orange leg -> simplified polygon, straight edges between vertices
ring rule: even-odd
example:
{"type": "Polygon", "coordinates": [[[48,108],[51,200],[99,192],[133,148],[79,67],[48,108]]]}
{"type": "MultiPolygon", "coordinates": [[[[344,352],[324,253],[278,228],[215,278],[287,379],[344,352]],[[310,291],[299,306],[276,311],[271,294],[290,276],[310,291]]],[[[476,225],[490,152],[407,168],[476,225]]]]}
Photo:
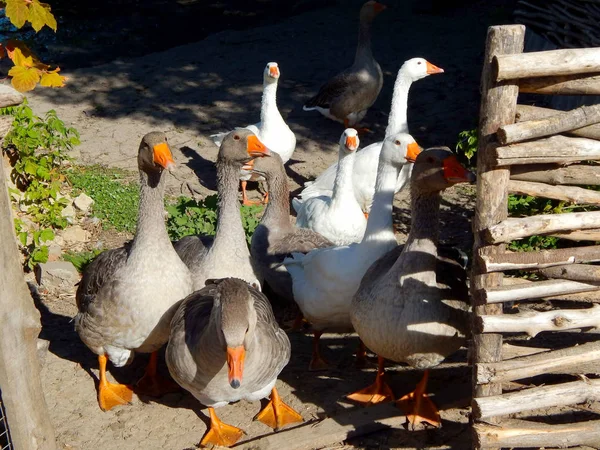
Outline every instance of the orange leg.
{"type": "Polygon", "coordinates": [[[370,406],[375,404],[394,400],[394,396],[392,391],[385,381],[385,371],[384,367],[385,363],[385,358],[378,356],[378,370],[376,379],[374,384],[347,396],[348,399],[364,404],[366,406],[370,406]]]}
{"type": "Polygon", "coordinates": [[[98,355],[99,367],[99,385],[98,400],[100,408],[104,411],[107,411],[118,405],[123,405],[131,403],[133,391],[130,386],[121,384],[116,384],[108,382],[106,375],[106,371],[107,355],[98,355]]]}
{"type": "Polygon", "coordinates": [[[309,370],[311,371],[326,370],[329,366],[325,359],[321,356],[320,349],[320,338],[323,332],[319,331],[313,331],[313,349],[312,358],[309,366],[309,370]]]}
{"type": "Polygon", "coordinates": [[[440,415],[438,409],[425,392],[428,379],[428,370],[426,370],[421,381],[417,385],[414,391],[400,398],[396,403],[399,407],[403,409],[412,428],[414,430],[416,424],[422,422],[426,422],[436,427],[441,427],[440,415]]]}
{"type": "Polygon", "coordinates": [[[220,421],[213,408],[209,407],[208,409],[210,418],[210,427],[209,429],[201,441],[199,446],[204,447],[210,444],[228,447],[233,445],[241,438],[244,433],[244,431],[236,427],[224,423],[220,421]]]}
{"type": "Polygon", "coordinates": [[[287,424],[303,422],[302,416],[289,406],[282,401],[275,387],[272,390],[270,400],[268,404],[254,417],[254,420],[258,420],[277,431],[287,424]]]}
{"type": "Polygon", "coordinates": [[[366,366],[367,360],[367,354],[366,347],[362,340],[359,339],[359,347],[357,351],[356,358],[356,365],[358,368],[362,368],[366,366]]]}
{"type": "Polygon", "coordinates": [[[248,198],[246,188],[247,190],[247,181],[243,180],[242,182],[241,180],[242,200],[243,200],[242,204],[246,206],[256,205],[260,204],[260,202],[254,201],[249,200],[248,198]]]}
{"type": "Polygon", "coordinates": [[[303,325],[305,322],[303,315],[301,311],[299,311],[296,317],[289,327],[288,325],[290,321],[285,322],[286,328],[283,328],[287,331],[290,332],[297,332],[303,329],[303,325]]]}
{"type": "Polygon", "coordinates": [[[363,212],[364,215],[367,220],[368,220],[369,216],[369,213],[367,212],[363,212]]]}
{"type": "Polygon", "coordinates": [[[165,394],[179,391],[180,389],[179,385],[173,381],[158,374],[157,369],[158,352],[151,352],[150,359],[144,375],[136,384],[136,392],[153,397],[159,397],[165,394]]]}

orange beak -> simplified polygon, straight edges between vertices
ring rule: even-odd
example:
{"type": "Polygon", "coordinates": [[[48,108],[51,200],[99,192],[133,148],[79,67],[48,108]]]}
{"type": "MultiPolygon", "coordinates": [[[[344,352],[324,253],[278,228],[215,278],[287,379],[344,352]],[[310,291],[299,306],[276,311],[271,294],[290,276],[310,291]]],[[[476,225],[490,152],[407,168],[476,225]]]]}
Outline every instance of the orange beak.
{"type": "Polygon", "coordinates": [[[358,148],[357,137],[355,136],[347,136],[346,138],[345,145],[347,148],[353,151],[357,149],[358,148]]]}
{"type": "Polygon", "coordinates": [[[374,11],[377,13],[379,13],[388,8],[387,7],[387,6],[381,3],[377,2],[375,2],[375,4],[373,6],[374,11]]]}
{"type": "Polygon", "coordinates": [[[447,181],[451,183],[470,182],[475,182],[475,175],[462,166],[457,159],[456,156],[452,155],[443,160],[443,164],[444,176],[447,181]]]}
{"type": "Polygon", "coordinates": [[[444,73],[444,71],[443,69],[436,66],[427,61],[426,62],[426,66],[427,70],[426,73],[429,74],[444,73]]]}
{"type": "Polygon", "coordinates": [[[272,66],[269,68],[269,72],[270,76],[276,78],[280,76],[280,72],[279,71],[278,66],[272,66]]]}
{"type": "Polygon", "coordinates": [[[161,143],[153,146],[153,162],[168,170],[175,166],[169,146],[165,143],[161,143]]]}
{"type": "Polygon", "coordinates": [[[237,347],[227,347],[228,380],[232,388],[236,389],[240,387],[243,375],[243,368],[245,356],[245,350],[243,346],[239,346],[237,347]]]}
{"type": "Polygon", "coordinates": [[[257,157],[270,156],[270,152],[262,142],[254,135],[250,135],[247,139],[247,151],[249,155],[253,157],[257,157]]]}
{"type": "Polygon", "coordinates": [[[415,161],[417,157],[421,152],[419,145],[415,142],[408,144],[407,149],[406,160],[409,162],[415,162],[415,161]]]}

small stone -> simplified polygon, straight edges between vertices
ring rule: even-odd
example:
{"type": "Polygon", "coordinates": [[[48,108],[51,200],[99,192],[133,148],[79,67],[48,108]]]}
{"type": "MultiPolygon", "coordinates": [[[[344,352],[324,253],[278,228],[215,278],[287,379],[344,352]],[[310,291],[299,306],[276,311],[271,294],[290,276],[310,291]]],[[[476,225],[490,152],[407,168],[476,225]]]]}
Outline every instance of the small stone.
{"type": "Polygon", "coordinates": [[[77,270],[70,261],[53,261],[52,262],[42,263],[38,264],[35,269],[37,284],[49,290],[53,290],[57,289],[63,292],[75,292],[75,284],[80,281],[80,276],[77,270]]]}
{"type": "Polygon", "coordinates": [[[75,218],[76,214],[74,207],[72,205],[68,205],[61,211],[61,215],[67,219],[71,224],[74,218],[75,218]]]}
{"type": "Polygon", "coordinates": [[[76,225],[68,228],[63,231],[62,236],[66,246],[70,246],[74,244],[80,244],[86,242],[90,239],[90,233],[84,229],[80,226],[76,225]]]}
{"type": "Polygon", "coordinates": [[[74,199],[74,204],[76,208],[83,212],[87,212],[91,206],[94,202],[94,200],[90,197],[84,193],[82,193],[74,199]]]}
{"type": "Polygon", "coordinates": [[[57,243],[53,243],[48,246],[49,252],[48,257],[48,261],[58,261],[60,258],[62,254],[62,250],[61,246],[56,244],[57,243]]]}

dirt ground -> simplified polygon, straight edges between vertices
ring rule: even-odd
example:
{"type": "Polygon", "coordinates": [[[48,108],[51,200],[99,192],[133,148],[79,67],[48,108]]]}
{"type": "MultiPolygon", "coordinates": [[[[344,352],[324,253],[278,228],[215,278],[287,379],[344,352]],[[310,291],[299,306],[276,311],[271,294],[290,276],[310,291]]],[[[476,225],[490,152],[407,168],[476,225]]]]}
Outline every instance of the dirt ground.
{"type": "MultiPolygon", "coordinates": [[[[209,139],[209,134],[256,122],[259,118],[263,66],[267,61],[277,61],[282,72],[278,94],[279,108],[298,138],[298,147],[287,168],[293,191],[335,161],[342,127],[314,113],[302,111],[302,104],[332,74],[351,63],[355,48],[358,10],[361,0],[335,3],[278,20],[264,26],[212,34],[201,41],[134,58],[123,57],[104,65],[84,68],[62,68],[70,83],[62,90],[35,89],[27,98],[38,114],[54,108],[63,120],[80,131],[83,144],[76,149],[79,163],[96,163],[136,170],[136,152],[141,136],[154,129],[166,131],[179,168],[169,184],[170,192],[203,196],[214,191],[216,148],[209,139]]],[[[511,22],[508,1],[471,1],[459,7],[433,10],[436,2],[388,0],[389,9],[375,21],[373,48],[385,74],[383,92],[363,122],[374,132],[362,138],[361,147],[383,138],[395,76],[403,61],[418,55],[445,69],[445,73],[418,82],[412,87],[409,104],[409,128],[421,146],[443,145],[454,146],[458,132],[476,126],[479,103],[479,82],[487,25],[511,22]]],[[[43,368],[44,391],[60,445],[66,449],[193,449],[206,430],[206,410],[186,391],[156,399],[134,397],[133,405],[102,413],[96,402],[97,361],[74,332],[72,318],[76,312],[73,292],[41,296],[36,303],[42,314],[42,338],[50,343],[43,368]]],[[[311,348],[310,333],[292,333],[293,356],[277,384],[283,399],[303,415],[307,422],[337,415],[354,406],[344,399],[344,395],[373,382],[375,366],[360,370],[354,367],[353,355],[358,341],[355,335],[324,335],[325,355],[332,363],[331,371],[316,373],[307,372],[311,348]]],[[[397,428],[344,443],[332,443],[331,448],[470,448],[468,417],[470,377],[465,348],[430,373],[430,391],[442,411],[443,429],[412,432],[397,428]]],[[[467,249],[471,246],[470,220],[473,204],[473,188],[463,187],[450,190],[444,197],[443,239],[467,249]]],[[[219,409],[220,419],[245,429],[248,440],[271,431],[262,424],[251,422],[260,404],[243,402],[219,409]]],[[[397,395],[411,391],[421,374],[402,366],[391,366],[389,380],[397,395]]],[[[131,382],[141,376],[148,355],[140,355],[129,368],[109,370],[119,382],[131,382]]],[[[405,238],[408,223],[407,194],[398,195],[396,213],[400,242],[405,238]]]]}

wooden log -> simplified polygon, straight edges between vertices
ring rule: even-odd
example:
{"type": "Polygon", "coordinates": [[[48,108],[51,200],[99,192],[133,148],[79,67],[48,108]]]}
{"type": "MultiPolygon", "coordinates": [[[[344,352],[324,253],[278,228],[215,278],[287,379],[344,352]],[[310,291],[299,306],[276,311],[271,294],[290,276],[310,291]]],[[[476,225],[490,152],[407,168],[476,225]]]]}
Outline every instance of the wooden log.
{"type": "Polygon", "coordinates": [[[594,74],[589,75],[581,75],[559,76],[531,78],[520,79],[518,82],[521,93],[527,93],[547,95],[600,95],[600,75],[594,74]]]}
{"type": "Polygon", "coordinates": [[[587,230],[579,230],[559,232],[554,232],[550,235],[563,239],[575,241],[600,241],[600,229],[589,229],[587,230]]]}
{"type": "Polygon", "coordinates": [[[578,247],[562,249],[543,250],[532,252],[512,252],[508,251],[501,254],[489,255],[481,255],[486,271],[490,272],[512,270],[536,269],[560,265],[600,261],[600,246],[595,246],[578,247]]]}
{"type": "MultiPolygon", "coordinates": [[[[507,186],[510,174],[508,168],[498,168],[495,163],[494,148],[495,136],[499,127],[514,122],[518,92],[518,86],[514,83],[495,83],[491,62],[498,55],[523,52],[525,27],[520,25],[490,27],[488,31],[481,83],[482,96],[480,110],[477,168],[477,192],[475,213],[473,221],[474,237],[474,254],[490,255],[505,251],[503,246],[488,245],[483,238],[482,231],[499,222],[507,217],[507,201],[508,195],[507,186]]],[[[475,315],[502,314],[501,305],[485,305],[478,298],[479,293],[487,288],[502,285],[502,274],[498,273],[487,274],[480,259],[476,258],[473,264],[471,279],[473,310],[475,315]]],[[[502,338],[500,334],[494,335],[473,333],[471,352],[474,362],[494,362],[501,360],[502,338]]],[[[486,396],[501,393],[501,384],[479,385],[473,381],[473,396],[486,396]]]]}
{"type": "Polygon", "coordinates": [[[563,424],[548,424],[530,421],[513,419],[511,420],[503,420],[499,425],[483,423],[474,424],[476,439],[475,444],[480,448],[525,448],[569,448],[578,445],[590,446],[597,448],[600,444],[600,421],[591,421],[563,424]]]}
{"type": "Polygon", "coordinates": [[[495,396],[477,398],[473,399],[473,413],[476,418],[480,419],[516,413],[529,410],[561,406],[565,406],[600,400],[600,379],[589,379],[554,385],[537,387],[495,396]]]}
{"type": "MultiPolygon", "coordinates": [[[[542,119],[556,115],[558,111],[553,109],[527,105],[517,105],[516,122],[522,122],[542,119]]],[[[573,135],[575,136],[600,140],[600,124],[595,124],[566,132],[566,134],[573,135]]],[[[600,77],[598,77],[599,89],[598,95],[600,95],[600,77]]]]}
{"type": "Polygon", "coordinates": [[[543,137],[566,132],[586,126],[600,123],[600,104],[597,105],[583,106],[567,112],[559,112],[552,116],[540,119],[510,124],[499,128],[497,133],[499,142],[504,145],[531,139],[543,137]]]}
{"type": "Polygon", "coordinates": [[[590,342],[578,346],[531,355],[510,360],[492,363],[477,363],[475,370],[478,383],[502,382],[518,380],[540,375],[554,373],[587,374],[600,372],[600,342],[590,342]]]}
{"type": "Polygon", "coordinates": [[[581,282],[566,280],[546,280],[541,281],[505,286],[487,288],[482,295],[482,300],[490,304],[510,301],[527,300],[583,292],[600,290],[600,283],[581,282]]]}
{"type": "Polygon", "coordinates": [[[563,49],[529,53],[501,54],[495,56],[492,62],[496,81],[511,80],[525,78],[581,74],[598,72],[600,65],[600,48],[586,48],[584,49],[563,49]]]}
{"type": "Polygon", "coordinates": [[[558,279],[562,279],[585,282],[600,282],[600,266],[581,264],[575,264],[573,265],[564,265],[540,269],[538,272],[548,278],[558,279]]]}
{"type": "Polygon", "coordinates": [[[503,166],[515,164],[546,163],[550,163],[554,162],[561,163],[588,160],[600,160],[600,141],[583,138],[566,137],[559,135],[548,138],[508,145],[506,146],[500,146],[495,149],[496,161],[499,166],[503,166]]]}
{"type": "Polygon", "coordinates": [[[41,329],[40,314],[34,304],[24,279],[15,238],[10,201],[8,195],[2,158],[0,156],[0,243],[0,303],[0,383],[7,420],[14,450],[56,450],[55,437],[42,389],[36,341],[41,329]]]}
{"type": "Polygon", "coordinates": [[[577,212],[573,213],[536,215],[522,218],[508,218],[497,224],[492,226],[484,233],[486,241],[491,244],[504,243],[534,235],[545,234],[551,234],[563,231],[591,229],[600,227],[600,211],[592,211],[590,212],[577,212]]]}
{"type": "MultiPolygon", "coordinates": [[[[502,360],[509,360],[515,358],[519,358],[525,356],[543,353],[551,351],[550,349],[544,348],[530,347],[515,345],[504,343],[502,347],[502,360]]],[[[492,364],[490,363],[480,363],[483,364],[492,364]]]]}
{"type": "MultiPolygon", "coordinates": [[[[17,91],[9,85],[1,84],[0,87],[0,108],[18,105],[22,103],[25,98],[23,94],[17,91]]],[[[4,134],[1,135],[4,136],[4,134]]]]}
{"type": "Polygon", "coordinates": [[[369,408],[357,408],[333,417],[327,418],[318,422],[311,422],[292,428],[258,438],[241,442],[235,446],[236,449],[251,450],[257,449],[266,450],[310,450],[324,447],[353,438],[389,428],[399,428],[406,422],[406,418],[397,407],[392,404],[382,404],[369,408]]]}
{"type": "Polygon", "coordinates": [[[555,186],[543,183],[523,181],[510,180],[508,186],[509,192],[522,195],[530,195],[530,196],[567,201],[571,203],[600,205],[600,192],[583,188],[571,186],[555,186]]]}
{"type": "Polygon", "coordinates": [[[577,164],[566,167],[562,167],[555,164],[537,164],[533,165],[516,165],[510,167],[510,180],[537,182],[545,183],[555,185],[600,185],[600,165],[581,165],[577,164]]]}
{"type": "Polygon", "coordinates": [[[539,312],[527,311],[520,313],[508,315],[496,315],[480,316],[476,318],[476,328],[479,332],[486,333],[518,333],[523,332],[533,337],[543,331],[552,331],[567,330],[592,327],[596,328],[600,327],[600,305],[593,305],[592,307],[584,309],[574,309],[539,312]]]}

